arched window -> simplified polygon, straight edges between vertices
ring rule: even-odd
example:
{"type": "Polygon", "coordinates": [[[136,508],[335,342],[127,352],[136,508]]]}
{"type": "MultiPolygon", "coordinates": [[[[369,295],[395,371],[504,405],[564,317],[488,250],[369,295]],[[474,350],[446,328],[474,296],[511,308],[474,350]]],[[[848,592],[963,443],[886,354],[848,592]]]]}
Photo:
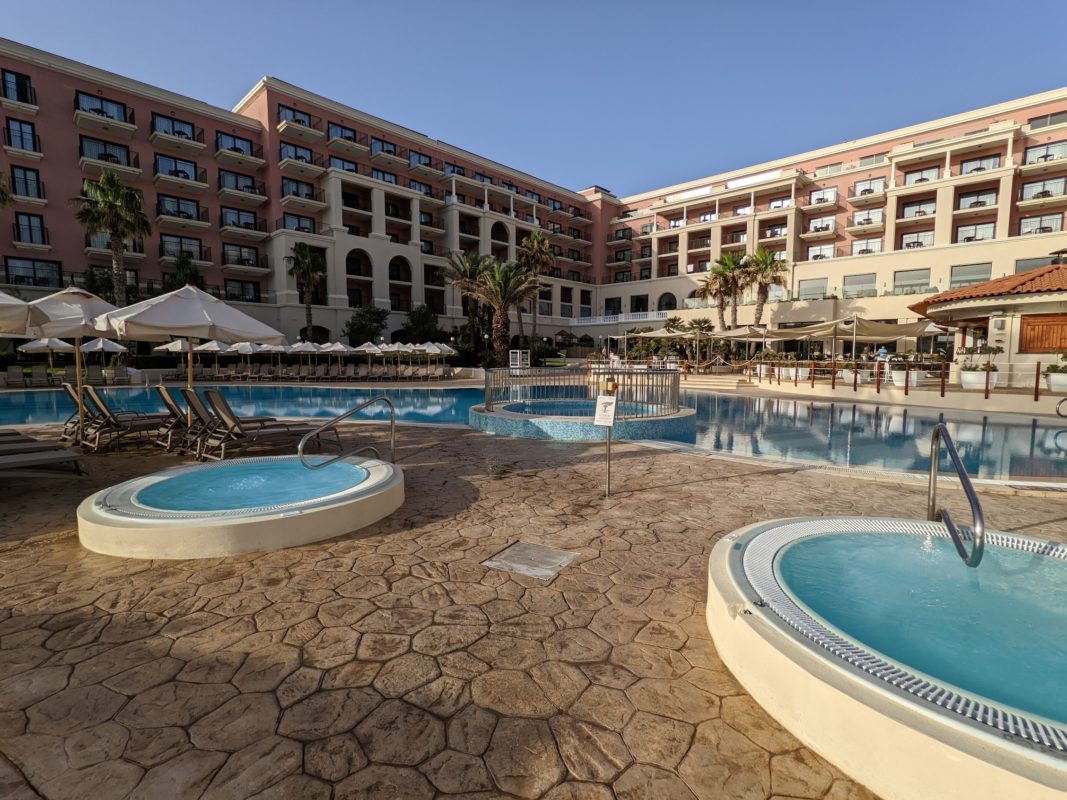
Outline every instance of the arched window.
{"type": "Polygon", "coordinates": [[[658,298],[657,309],[660,311],[669,311],[677,309],[677,301],[673,293],[664,293],[658,298]]]}

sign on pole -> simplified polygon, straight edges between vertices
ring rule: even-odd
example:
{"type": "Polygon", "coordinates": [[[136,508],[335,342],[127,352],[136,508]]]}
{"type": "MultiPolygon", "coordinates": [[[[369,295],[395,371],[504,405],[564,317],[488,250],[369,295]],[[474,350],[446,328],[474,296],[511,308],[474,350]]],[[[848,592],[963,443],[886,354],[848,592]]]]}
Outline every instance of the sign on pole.
{"type": "Polygon", "coordinates": [[[531,365],[531,350],[509,350],[509,367],[514,368],[529,368],[531,365]]]}
{"type": "Polygon", "coordinates": [[[606,427],[606,462],[605,485],[605,496],[610,496],[611,468],[611,452],[612,430],[615,419],[617,397],[610,395],[597,395],[594,417],[594,425],[606,427]]]}

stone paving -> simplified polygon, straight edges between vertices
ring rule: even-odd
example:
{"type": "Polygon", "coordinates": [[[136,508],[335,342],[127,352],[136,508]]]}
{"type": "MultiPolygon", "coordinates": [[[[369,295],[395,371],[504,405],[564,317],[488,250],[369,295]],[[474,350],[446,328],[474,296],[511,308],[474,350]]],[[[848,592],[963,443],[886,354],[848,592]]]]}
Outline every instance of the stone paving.
{"type": "MultiPolygon", "coordinates": [[[[397,514],[359,534],[290,550],[203,561],[149,562],[102,557],[79,548],[73,514],[76,503],[94,489],[180,460],[148,449],[88,458],[89,480],[12,481],[5,486],[0,533],[0,798],[147,798],[378,799],[435,797],[663,800],[698,798],[868,800],[874,796],[807,749],[762,711],[717,658],[703,615],[707,555],[719,535],[753,521],[798,514],[915,514],[924,506],[922,489],[659,451],[623,444],[615,446],[615,496],[603,499],[600,447],[498,439],[460,429],[404,428],[397,457],[406,471],[408,500],[397,514]],[[577,551],[578,558],[549,583],[487,568],[479,563],[519,540],[577,551]]],[[[993,526],[1047,536],[1067,532],[1067,500],[989,494],[986,511],[993,526]]],[[[960,497],[943,493],[955,509],[960,497]]]]}

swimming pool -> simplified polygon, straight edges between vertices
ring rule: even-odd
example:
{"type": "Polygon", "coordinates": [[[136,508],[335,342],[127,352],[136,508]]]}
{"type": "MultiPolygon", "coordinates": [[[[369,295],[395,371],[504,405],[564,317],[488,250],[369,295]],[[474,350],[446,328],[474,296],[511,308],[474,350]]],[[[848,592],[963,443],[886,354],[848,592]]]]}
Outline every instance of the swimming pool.
{"type": "MultiPolygon", "coordinates": [[[[984,416],[977,413],[843,403],[691,392],[683,392],[682,403],[696,410],[696,435],[679,436],[676,440],[719,453],[795,463],[807,463],[921,473],[928,469],[930,432],[936,423],[945,420],[970,474],[981,479],[1008,480],[1067,481],[1067,427],[1052,419],[1007,415],[984,416]]],[[[482,402],[483,391],[476,388],[425,388],[276,386],[245,384],[219,387],[238,414],[330,418],[364,401],[385,393],[396,405],[400,421],[467,425],[470,408],[482,402]]],[[[62,422],[73,410],[71,402],[59,391],[0,391],[0,425],[62,422]]],[[[107,388],[102,393],[117,408],[150,412],[164,410],[155,391],[143,388],[107,388]]],[[[386,419],[388,410],[377,406],[363,411],[363,419],[386,419]]]]}

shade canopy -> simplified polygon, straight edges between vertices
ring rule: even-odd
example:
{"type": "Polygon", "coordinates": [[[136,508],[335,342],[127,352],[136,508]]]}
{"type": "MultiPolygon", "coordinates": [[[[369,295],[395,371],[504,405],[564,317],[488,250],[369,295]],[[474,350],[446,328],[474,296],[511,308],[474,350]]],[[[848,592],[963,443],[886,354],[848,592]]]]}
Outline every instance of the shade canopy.
{"type": "Polygon", "coordinates": [[[230,344],[217,340],[211,340],[198,345],[193,348],[195,352],[210,353],[214,353],[218,354],[227,352],[230,348],[230,344]]]}
{"type": "Polygon", "coordinates": [[[309,354],[322,352],[321,347],[315,343],[307,341],[299,342],[289,348],[289,353],[305,353],[309,354]]]}
{"type": "Polygon", "coordinates": [[[364,343],[351,349],[352,353],[366,354],[371,355],[377,355],[381,353],[381,350],[378,346],[371,342],[364,342],[364,343]]]}
{"type": "Polygon", "coordinates": [[[285,343],[285,335],[194,286],[188,286],[105,314],[96,318],[96,329],[104,333],[113,333],[123,338],[160,341],[175,337],[205,339],[217,339],[227,342],[253,341],[261,343],[285,343]]]}
{"type": "Polygon", "coordinates": [[[27,353],[41,353],[46,352],[71,353],[75,352],[75,346],[56,338],[42,338],[27,343],[18,347],[19,351],[27,353]]]}
{"type": "Polygon", "coordinates": [[[320,346],[320,352],[336,354],[347,354],[353,352],[352,348],[341,342],[335,342],[320,346]]]}
{"type": "Polygon", "coordinates": [[[165,344],[154,347],[153,350],[157,352],[182,353],[186,353],[190,352],[190,348],[188,340],[184,339],[176,339],[165,344]]]}
{"type": "Polygon", "coordinates": [[[287,353],[291,351],[289,344],[268,344],[260,346],[259,352],[264,353],[287,353]]]}
{"type": "Polygon", "coordinates": [[[456,350],[447,344],[439,342],[431,343],[436,347],[437,347],[441,355],[454,356],[458,354],[456,350]]]}
{"type": "Polygon", "coordinates": [[[29,312],[29,306],[26,302],[0,291],[0,334],[24,335],[28,324],[29,312]]]}
{"type": "Polygon", "coordinates": [[[116,306],[85,290],[72,286],[29,302],[30,312],[28,335],[50,337],[73,337],[78,338],[99,335],[100,331],[95,328],[94,318],[117,310],[116,306]]]}
{"type": "Polygon", "coordinates": [[[83,344],[80,348],[82,353],[111,353],[126,352],[127,348],[122,344],[103,338],[97,338],[83,344]]]}
{"type": "Polygon", "coordinates": [[[239,342],[230,346],[226,352],[230,354],[251,355],[261,352],[262,348],[260,345],[252,342],[239,342]]]}
{"type": "Polygon", "coordinates": [[[608,338],[625,339],[635,338],[642,339],[687,339],[694,338],[694,333],[687,331],[667,331],[665,328],[653,331],[648,331],[636,333],[629,333],[611,337],[608,338]]]}

